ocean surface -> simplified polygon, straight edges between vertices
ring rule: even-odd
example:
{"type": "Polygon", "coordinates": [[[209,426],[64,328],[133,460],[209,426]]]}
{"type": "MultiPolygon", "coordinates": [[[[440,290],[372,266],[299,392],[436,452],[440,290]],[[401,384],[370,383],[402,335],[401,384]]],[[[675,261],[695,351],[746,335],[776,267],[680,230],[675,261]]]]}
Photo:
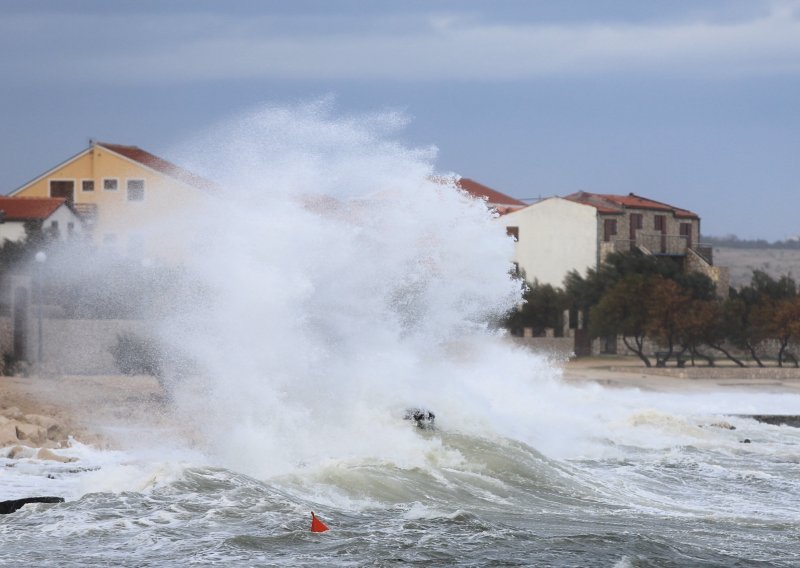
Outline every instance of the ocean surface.
{"type": "MultiPolygon", "coordinates": [[[[683,397],[616,391],[616,399],[630,397],[631,409],[598,426],[597,435],[575,456],[549,458],[531,445],[506,437],[463,434],[441,426],[429,431],[399,420],[421,455],[408,457],[408,463],[376,458],[343,459],[322,464],[299,464],[292,472],[261,479],[204,462],[205,456],[189,451],[102,451],[78,444],[59,453],[80,458],[77,462],[62,464],[30,459],[0,459],[0,493],[5,499],[44,494],[66,496],[66,503],[28,505],[13,514],[0,516],[0,564],[4,566],[557,566],[798,566],[800,559],[800,429],[762,424],[750,419],[699,411],[720,403],[709,395],[683,397]],[[309,529],[312,510],[331,528],[327,533],[312,533],[309,529]],[[658,408],[659,402],[672,398],[663,406],[688,408],[684,414],[658,408]],[[649,410],[633,409],[651,396],[649,410]]],[[[724,404],[753,404],[753,395],[727,395],[724,404]]],[[[793,395],[782,395],[781,406],[796,404],[793,395]]],[[[761,395],[756,402],[775,406],[771,396],[761,395]]],[[[583,395],[606,396],[595,388],[583,395]]]]}

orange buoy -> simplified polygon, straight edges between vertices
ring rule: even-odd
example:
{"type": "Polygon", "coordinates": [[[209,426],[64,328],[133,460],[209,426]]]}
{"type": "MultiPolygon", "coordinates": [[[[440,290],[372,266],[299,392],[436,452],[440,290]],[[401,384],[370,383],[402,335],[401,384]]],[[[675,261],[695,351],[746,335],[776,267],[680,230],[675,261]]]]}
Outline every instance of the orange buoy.
{"type": "Polygon", "coordinates": [[[311,514],[312,518],[311,525],[311,532],[324,532],[330,529],[314,515],[313,511],[311,514]]]}

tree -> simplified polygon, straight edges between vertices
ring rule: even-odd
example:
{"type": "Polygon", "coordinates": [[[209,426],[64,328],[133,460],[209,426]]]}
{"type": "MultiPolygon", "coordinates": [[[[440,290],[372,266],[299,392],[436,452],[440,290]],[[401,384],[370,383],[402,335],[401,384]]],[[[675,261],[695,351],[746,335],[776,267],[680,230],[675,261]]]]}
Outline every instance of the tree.
{"type": "Polygon", "coordinates": [[[621,336],[626,347],[637,355],[647,367],[651,367],[651,362],[644,352],[644,343],[646,335],[650,304],[649,300],[652,283],[650,277],[639,274],[631,274],[624,277],[607,291],[596,305],[591,308],[589,322],[589,332],[592,337],[597,337],[617,335],[621,336]]]}
{"type": "Polygon", "coordinates": [[[783,298],[774,302],[764,302],[759,305],[755,313],[755,319],[763,329],[765,335],[778,341],[779,349],[777,358],[778,366],[782,367],[785,360],[791,359],[796,367],[798,367],[798,360],[788,349],[789,343],[800,339],[800,297],[795,296],[790,298],[783,298]]]}
{"type": "Polygon", "coordinates": [[[665,279],[674,281],[689,292],[693,298],[712,300],[716,297],[716,288],[712,280],[704,274],[695,272],[684,273],[679,262],[670,257],[658,257],[635,250],[628,252],[618,252],[610,254],[598,269],[588,269],[584,278],[575,270],[567,274],[564,281],[565,298],[570,309],[583,311],[590,314],[590,308],[598,304],[605,293],[627,276],[636,274],[644,276],[659,276],[665,279]]]}
{"type": "Polygon", "coordinates": [[[727,341],[734,347],[743,351],[747,351],[759,367],[765,367],[757,352],[756,348],[761,339],[758,335],[752,321],[753,305],[748,302],[733,291],[730,297],[721,304],[721,320],[720,325],[722,332],[722,341],[727,341]]]}
{"type": "Polygon", "coordinates": [[[54,236],[53,232],[43,230],[41,221],[28,221],[24,223],[25,237],[21,240],[17,241],[13,241],[6,239],[0,246],[0,272],[5,274],[31,260],[38,251],[48,249],[52,244],[54,240],[54,236]]]}
{"type": "Polygon", "coordinates": [[[669,359],[673,355],[676,345],[680,344],[681,336],[687,332],[691,305],[693,300],[690,293],[683,288],[675,281],[656,274],[649,279],[650,290],[646,299],[647,305],[647,319],[645,327],[647,333],[662,344],[666,346],[668,350],[665,359],[669,359]]]}
{"type": "Polygon", "coordinates": [[[750,285],[743,288],[732,296],[733,306],[731,315],[738,316],[738,320],[731,321],[731,336],[732,342],[746,348],[759,366],[764,366],[757,352],[757,346],[769,338],[776,338],[779,342],[778,363],[782,365],[790,337],[784,341],[788,323],[774,320],[781,304],[780,311],[784,313],[791,313],[791,308],[787,305],[781,305],[783,302],[797,297],[797,286],[794,280],[788,275],[776,280],[764,272],[755,270],[750,285]]]}
{"type": "MultiPolygon", "coordinates": [[[[725,341],[730,341],[736,347],[736,343],[730,340],[738,334],[736,330],[738,325],[734,303],[729,299],[724,302],[705,300],[693,300],[690,319],[684,338],[696,354],[698,345],[704,344],[722,353],[739,367],[746,367],[745,363],[735,356],[727,346],[725,341]]],[[[712,359],[708,358],[710,365],[712,359]]]]}
{"type": "Polygon", "coordinates": [[[537,281],[527,286],[523,295],[524,303],[509,314],[503,325],[517,335],[521,335],[521,331],[526,327],[532,328],[535,336],[543,335],[545,328],[560,329],[562,321],[562,314],[566,306],[565,293],[549,284],[541,284],[537,281]]]}

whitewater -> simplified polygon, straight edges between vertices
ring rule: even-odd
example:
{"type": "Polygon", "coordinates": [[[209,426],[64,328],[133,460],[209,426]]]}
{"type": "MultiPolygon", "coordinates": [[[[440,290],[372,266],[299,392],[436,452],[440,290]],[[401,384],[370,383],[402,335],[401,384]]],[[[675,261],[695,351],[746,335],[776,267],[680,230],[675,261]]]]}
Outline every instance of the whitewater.
{"type": "Polygon", "coordinates": [[[0,564],[22,566],[796,566],[800,560],[800,429],[756,423],[744,414],[800,414],[799,395],[742,392],[669,394],[565,383],[559,362],[511,343],[496,326],[498,319],[520,301],[522,284],[509,274],[513,244],[491,210],[454,187],[454,176],[436,171],[434,148],[410,148],[400,141],[405,118],[395,113],[349,116],[336,115],[329,100],[291,107],[267,107],[229,120],[176,150],[178,162],[217,181],[223,190],[170,224],[175,232],[194,236],[184,261],[190,287],[152,324],[162,342],[192,364],[169,377],[169,398],[159,410],[161,423],[173,424],[168,433],[138,428],[114,433],[124,443],[114,451],[77,443],[57,453],[79,459],[65,464],[0,457],[2,493],[6,499],[37,495],[60,495],[66,503],[30,505],[0,519],[0,564]],[[426,430],[403,418],[407,408],[426,408],[436,412],[436,428],[426,430]],[[326,533],[309,533],[311,510],[332,529],[326,533]]]}

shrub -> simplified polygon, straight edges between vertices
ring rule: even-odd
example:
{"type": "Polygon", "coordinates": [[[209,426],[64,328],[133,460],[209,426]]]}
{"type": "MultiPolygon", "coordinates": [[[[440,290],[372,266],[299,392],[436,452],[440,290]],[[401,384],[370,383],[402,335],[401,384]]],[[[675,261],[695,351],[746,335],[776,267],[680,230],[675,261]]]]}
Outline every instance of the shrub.
{"type": "Polygon", "coordinates": [[[120,372],[127,375],[146,374],[161,378],[163,369],[163,351],[154,340],[131,333],[117,334],[117,343],[109,349],[120,372]]]}

